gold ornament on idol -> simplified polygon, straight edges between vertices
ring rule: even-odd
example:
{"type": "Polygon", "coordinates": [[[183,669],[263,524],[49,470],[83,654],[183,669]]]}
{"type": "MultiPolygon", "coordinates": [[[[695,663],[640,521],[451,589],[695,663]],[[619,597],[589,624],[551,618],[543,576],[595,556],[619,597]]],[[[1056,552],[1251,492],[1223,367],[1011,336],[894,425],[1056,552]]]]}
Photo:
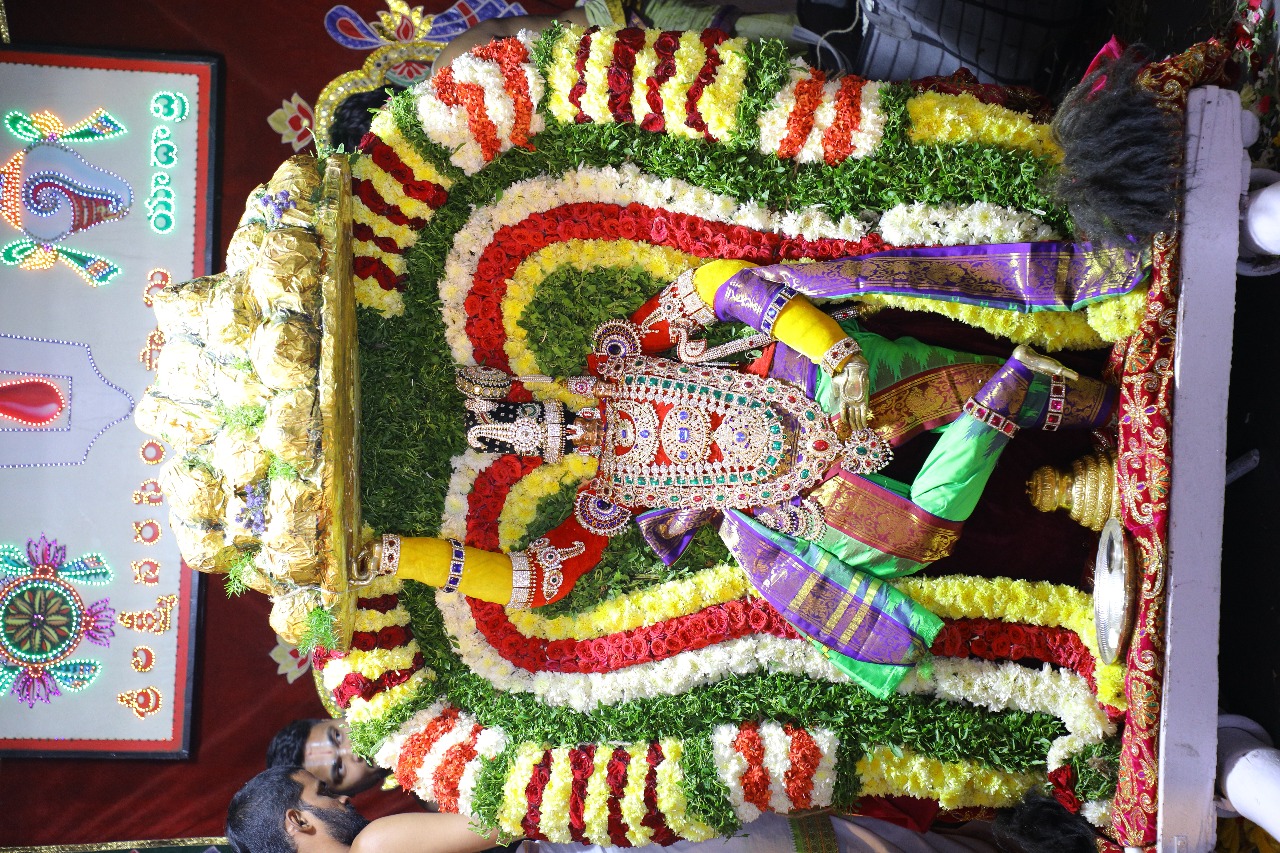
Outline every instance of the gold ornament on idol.
{"type": "Polygon", "coordinates": [[[1094,531],[1101,531],[1108,519],[1119,513],[1120,500],[1116,471],[1117,459],[1113,452],[1099,452],[1087,455],[1073,462],[1070,472],[1061,471],[1051,466],[1044,466],[1034,471],[1027,483],[1027,493],[1035,507],[1044,513],[1065,508],[1073,520],[1094,531]]]}

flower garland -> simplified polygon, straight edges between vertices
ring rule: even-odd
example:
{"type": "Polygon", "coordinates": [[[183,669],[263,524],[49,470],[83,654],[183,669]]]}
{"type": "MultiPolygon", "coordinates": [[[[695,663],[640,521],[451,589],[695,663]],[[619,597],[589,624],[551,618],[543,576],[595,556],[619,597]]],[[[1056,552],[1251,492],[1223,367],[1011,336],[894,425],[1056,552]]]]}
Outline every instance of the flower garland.
{"type": "Polygon", "coordinates": [[[864,796],[908,796],[937,800],[943,809],[975,806],[1006,807],[1018,802],[1027,791],[1042,781],[1043,775],[997,770],[968,761],[947,762],[919,754],[909,749],[894,749],[884,746],[875,746],[856,762],[864,796]]]}
{"type": "Polygon", "coordinates": [[[547,108],[551,116],[564,123],[636,123],[647,130],[679,137],[725,141],[734,133],[738,106],[747,72],[745,39],[727,39],[714,31],[677,33],[568,25],[557,30],[546,73],[550,91],[547,108]]]}
{"type": "Polygon", "coordinates": [[[819,70],[797,65],[789,69],[789,81],[774,97],[768,108],[760,115],[759,150],[763,153],[803,163],[823,163],[833,167],[848,158],[859,159],[871,156],[883,140],[886,124],[880,96],[883,84],[851,76],[828,81],[819,70]]]}
{"type": "MultiPolygon", "coordinates": [[[[725,70],[734,61],[747,68],[747,52],[717,40],[623,31],[579,31],[558,41],[548,63],[547,109],[560,105],[572,123],[521,133],[517,93],[530,92],[528,53],[472,53],[487,79],[446,78],[443,105],[466,113],[457,134],[472,137],[472,173],[488,161],[483,180],[459,182],[425,224],[418,245],[386,232],[390,252],[410,251],[416,282],[440,292],[450,351],[458,362],[480,361],[524,371],[538,363],[521,320],[549,274],[619,266],[601,250],[601,233],[657,279],[702,257],[810,258],[869,251],[893,243],[948,245],[998,234],[1044,235],[1062,216],[1021,214],[1015,207],[971,203],[958,183],[955,197],[909,186],[879,220],[852,213],[878,190],[850,189],[866,176],[914,146],[989,144],[990,128],[1017,124],[1008,114],[978,109],[961,98],[932,105],[893,86],[823,79],[800,68],[778,85],[767,113],[788,97],[780,134],[759,134],[806,165],[788,173],[796,192],[757,194],[735,190],[764,185],[729,177],[717,150],[680,160],[671,137],[728,139],[736,126],[732,113],[703,107],[742,100],[725,70]],[[771,212],[753,198],[838,198],[838,203],[771,212]],[[631,151],[639,165],[621,169],[563,165],[602,162],[610,149],[631,151]],[[539,148],[507,159],[500,152],[526,143],[539,148]],[[666,199],[638,202],[639,191],[666,199]],[[510,99],[510,124],[499,108],[510,99]]],[[[613,598],[587,613],[551,620],[529,612],[501,619],[473,603],[406,594],[428,653],[402,668],[439,674],[439,682],[356,722],[364,743],[391,724],[410,728],[408,708],[438,693],[449,700],[412,725],[449,729],[430,744],[416,770],[396,757],[424,794],[490,821],[502,812],[506,827],[558,840],[640,844],[725,829],[717,789],[684,784],[719,768],[710,743],[659,736],[677,731],[674,720],[705,719],[704,708],[722,709],[757,783],[752,797],[772,809],[833,800],[837,767],[850,780],[859,745],[848,741],[846,711],[819,704],[812,730],[775,723],[778,708],[800,708],[811,673],[788,675],[774,658],[812,656],[805,643],[763,624],[750,637],[758,647],[710,624],[762,614],[736,570],[722,565],[694,577],[709,584],[613,598]],[[683,684],[683,692],[652,691],[652,682],[683,684]],[[755,735],[743,734],[739,720],[756,720],[755,735]],[[488,780],[502,769],[500,799],[488,780]]],[[[928,707],[933,726],[954,710],[1009,727],[1056,725],[1034,743],[1051,744],[1050,761],[1072,761],[1112,724],[1089,692],[1091,674],[1103,695],[1115,692],[1114,673],[1096,664],[1091,619],[1073,611],[1074,601],[1011,585],[969,600],[944,587],[957,613],[938,641],[992,661],[945,661],[941,677],[913,697],[893,697],[888,714],[928,707]],[[1000,659],[1021,648],[1066,669],[1037,671],[1000,659]]],[[[454,457],[441,533],[506,548],[528,534],[539,504],[573,480],[564,473],[470,452],[454,457]]],[[[864,794],[882,788],[904,794],[923,777],[963,800],[984,773],[1004,773],[1011,789],[1043,759],[1045,747],[1020,740],[1021,758],[1008,746],[961,756],[917,742],[887,719],[885,742],[907,746],[902,763],[865,774],[864,794]]],[[[1025,163],[1050,154],[1031,132],[1012,131],[1001,164],[1025,163]]],[[[400,668],[338,658],[330,662],[371,683],[400,668]]],[[[403,626],[398,616],[369,620],[361,637],[403,626]]],[[[409,315],[434,301],[430,292],[402,300],[409,315]]],[[[1098,316],[1122,326],[1126,311],[1109,303],[1098,316]]],[[[1050,339],[1085,338],[1055,322],[1050,339]]],[[[403,665],[406,651],[397,647],[384,660],[403,665]]]]}
{"type": "Polygon", "coordinates": [[[340,656],[324,656],[323,665],[318,661],[323,686],[345,712],[346,719],[353,724],[370,721],[384,716],[390,709],[408,703],[424,684],[434,678],[434,673],[423,665],[423,655],[410,628],[410,615],[395,594],[400,584],[395,578],[379,578],[362,590],[351,649],[340,656]]]}
{"type": "Polygon", "coordinates": [[[390,114],[383,112],[375,118],[361,151],[366,156],[354,158],[352,165],[353,205],[353,269],[357,304],[379,311],[384,317],[400,316],[405,312],[401,294],[407,274],[405,255],[418,239],[418,232],[445,200],[452,182],[407,143],[390,114]]]}
{"type": "Polygon", "coordinates": [[[949,145],[971,143],[1025,150],[1056,164],[1061,162],[1062,152],[1054,140],[1049,126],[1035,122],[1030,116],[995,104],[984,103],[970,93],[952,94],[922,92],[908,99],[906,106],[910,121],[909,139],[916,144],[949,145]]]}
{"type": "MultiPolygon", "coordinates": [[[[1100,661],[1092,613],[1092,598],[1080,590],[1060,585],[1003,578],[985,579],[961,576],[936,578],[915,577],[896,579],[895,585],[926,608],[946,619],[979,618],[1000,618],[1013,622],[1031,625],[1064,627],[1076,633],[1087,646],[1092,656],[1100,661]]],[[[1105,704],[1121,709],[1128,707],[1123,694],[1124,667],[1114,663],[1097,667],[1098,699],[1105,704]]]]}
{"type": "Polygon", "coordinates": [[[898,246],[914,246],[919,245],[946,246],[1055,240],[1061,237],[1055,228],[1045,222],[1036,214],[986,202],[930,204],[915,202],[897,205],[885,211],[879,222],[879,231],[888,243],[898,246]]]}
{"type": "Polygon", "coordinates": [[[533,35],[523,30],[518,37],[479,47],[457,58],[448,66],[413,89],[419,122],[431,141],[452,152],[449,161],[469,175],[475,174],[500,153],[515,146],[529,147],[529,139],[545,128],[545,121],[536,108],[546,92],[544,80],[528,57],[533,35]]]}
{"type": "Polygon", "coordinates": [[[498,526],[498,536],[499,548],[505,552],[515,551],[526,537],[528,525],[535,517],[539,501],[548,495],[556,493],[565,486],[580,484],[595,475],[598,462],[595,458],[579,454],[570,454],[554,464],[543,464],[515,483],[511,488],[502,506],[498,526]]]}

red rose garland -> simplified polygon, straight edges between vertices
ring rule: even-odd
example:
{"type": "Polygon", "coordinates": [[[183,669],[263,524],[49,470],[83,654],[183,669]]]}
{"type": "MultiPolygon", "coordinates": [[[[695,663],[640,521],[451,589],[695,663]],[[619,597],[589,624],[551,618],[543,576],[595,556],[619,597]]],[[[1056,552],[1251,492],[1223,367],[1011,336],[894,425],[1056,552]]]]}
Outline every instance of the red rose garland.
{"type": "Polygon", "coordinates": [[[572,840],[579,843],[589,843],[585,833],[585,805],[589,780],[594,770],[596,744],[588,744],[583,747],[572,749],[569,756],[572,774],[568,813],[568,826],[572,840]]]}
{"type": "Polygon", "coordinates": [[[608,801],[608,819],[607,823],[610,840],[614,846],[628,847],[633,846],[627,836],[629,828],[621,813],[621,803],[625,788],[628,767],[631,759],[630,753],[622,747],[616,747],[606,766],[606,782],[609,796],[608,801]]]}
{"type": "Polygon", "coordinates": [[[646,80],[646,102],[650,110],[641,123],[641,129],[652,132],[664,132],[666,123],[660,88],[675,74],[676,66],[674,55],[679,46],[680,33],[675,31],[663,31],[656,40],[653,49],[657,59],[653,75],[646,80]]]}
{"type": "Polygon", "coordinates": [[[658,807],[657,796],[657,767],[665,756],[658,742],[651,742],[646,755],[647,767],[643,799],[646,813],[640,824],[652,831],[652,842],[662,846],[668,846],[679,840],[679,836],[670,829],[658,807]]]}
{"type": "Polygon", "coordinates": [[[613,47],[613,61],[608,68],[606,78],[608,94],[607,101],[612,118],[618,123],[634,123],[634,113],[631,103],[631,96],[636,53],[643,48],[646,36],[644,29],[634,28],[625,28],[617,33],[613,47]]]}
{"type": "Polygon", "coordinates": [[[702,132],[709,143],[715,141],[699,108],[698,103],[704,90],[713,80],[722,62],[716,47],[728,39],[728,35],[716,28],[702,31],[700,39],[707,55],[706,60],[690,86],[686,96],[686,125],[696,131],[702,132]]]}

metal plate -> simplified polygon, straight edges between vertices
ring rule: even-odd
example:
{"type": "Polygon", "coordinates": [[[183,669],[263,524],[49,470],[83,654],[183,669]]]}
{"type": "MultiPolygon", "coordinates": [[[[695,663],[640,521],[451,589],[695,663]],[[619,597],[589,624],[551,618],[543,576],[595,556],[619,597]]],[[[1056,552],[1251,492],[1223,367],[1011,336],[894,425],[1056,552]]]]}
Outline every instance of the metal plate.
{"type": "Polygon", "coordinates": [[[1134,578],[1132,554],[1122,526],[1117,518],[1111,518],[1104,525],[1098,547],[1094,570],[1094,591],[1095,627],[1100,658],[1104,664],[1112,664],[1121,657],[1131,628],[1134,612],[1134,578]]]}

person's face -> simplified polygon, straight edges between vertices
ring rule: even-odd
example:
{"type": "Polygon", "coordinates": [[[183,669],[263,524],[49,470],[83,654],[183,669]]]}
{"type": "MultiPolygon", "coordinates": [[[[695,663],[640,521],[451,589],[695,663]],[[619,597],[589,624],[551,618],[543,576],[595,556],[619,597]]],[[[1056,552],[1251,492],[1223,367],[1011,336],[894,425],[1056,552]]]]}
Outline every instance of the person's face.
{"type": "Polygon", "coordinates": [[[348,847],[352,845],[356,837],[369,822],[356,811],[345,794],[336,794],[327,783],[305,770],[299,770],[291,777],[301,784],[300,807],[323,826],[331,838],[348,847]]]}
{"type": "Polygon", "coordinates": [[[335,794],[355,794],[371,788],[387,775],[385,771],[372,767],[352,753],[345,721],[329,720],[313,724],[303,753],[303,767],[326,785],[329,791],[335,794]]]}

